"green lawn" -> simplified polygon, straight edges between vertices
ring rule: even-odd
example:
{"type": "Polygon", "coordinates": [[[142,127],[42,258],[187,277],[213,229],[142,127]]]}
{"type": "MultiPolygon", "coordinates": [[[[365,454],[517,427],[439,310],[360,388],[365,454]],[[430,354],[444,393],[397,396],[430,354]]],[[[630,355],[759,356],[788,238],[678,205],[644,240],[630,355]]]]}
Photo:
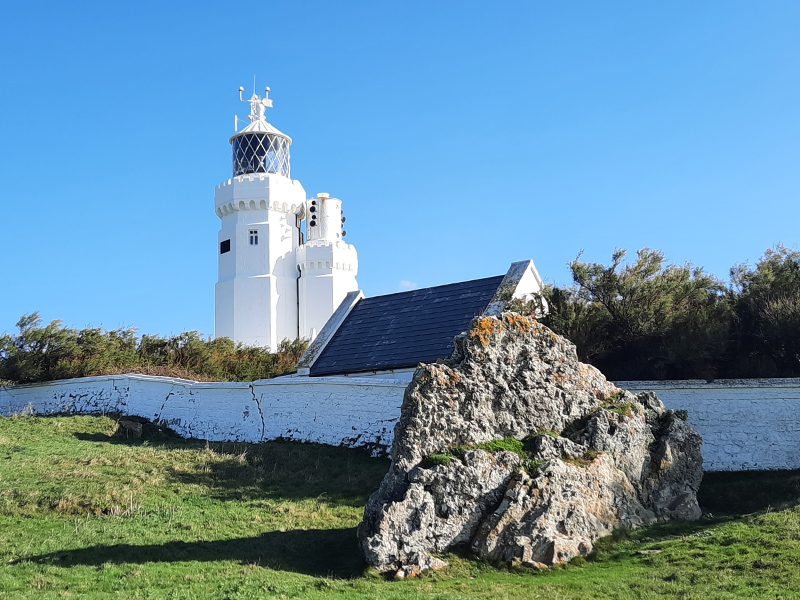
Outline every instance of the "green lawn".
{"type": "Polygon", "coordinates": [[[211,444],[154,433],[140,441],[114,436],[115,422],[107,417],[0,417],[0,598],[279,598],[484,599],[699,598],[800,598],[800,519],[798,473],[707,476],[701,496],[703,505],[713,513],[696,524],[659,526],[603,540],[590,560],[541,573],[498,568],[465,556],[449,555],[450,569],[405,581],[386,581],[363,565],[354,534],[365,502],[388,468],[388,460],[371,458],[357,451],[299,443],[211,444]],[[736,517],[735,511],[758,511],[736,517]]]}

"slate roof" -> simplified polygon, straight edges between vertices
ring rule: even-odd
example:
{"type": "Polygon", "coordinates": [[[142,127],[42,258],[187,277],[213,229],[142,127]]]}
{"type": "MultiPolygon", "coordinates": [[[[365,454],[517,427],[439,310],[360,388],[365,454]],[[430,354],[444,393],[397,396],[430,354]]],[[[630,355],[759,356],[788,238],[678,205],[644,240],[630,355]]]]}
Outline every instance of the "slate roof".
{"type": "Polygon", "coordinates": [[[493,277],[361,299],[354,307],[310,368],[310,376],[329,375],[415,367],[421,362],[430,363],[447,358],[453,350],[453,337],[466,330],[471,319],[484,311],[503,279],[503,275],[493,277]]]}

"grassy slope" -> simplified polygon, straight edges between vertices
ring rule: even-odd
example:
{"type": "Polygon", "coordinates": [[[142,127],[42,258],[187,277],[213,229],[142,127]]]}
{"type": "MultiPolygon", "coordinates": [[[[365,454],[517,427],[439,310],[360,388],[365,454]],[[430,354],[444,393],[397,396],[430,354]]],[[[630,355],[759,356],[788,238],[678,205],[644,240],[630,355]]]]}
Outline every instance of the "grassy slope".
{"type": "MultiPolygon", "coordinates": [[[[800,598],[800,510],[790,505],[742,517],[718,516],[694,524],[659,526],[602,541],[593,560],[541,573],[498,569],[466,557],[450,555],[451,568],[410,581],[387,582],[365,568],[356,545],[355,530],[368,494],[376,488],[389,463],[354,451],[293,443],[211,445],[164,436],[142,442],[112,437],[115,422],[105,417],[0,418],[0,598],[247,598],[260,597],[416,599],[497,598],[800,598]]],[[[703,501],[715,511],[758,508],[758,503],[792,500],[798,496],[798,474],[770,476],[717,476],[706,483],[703,501]]]]}

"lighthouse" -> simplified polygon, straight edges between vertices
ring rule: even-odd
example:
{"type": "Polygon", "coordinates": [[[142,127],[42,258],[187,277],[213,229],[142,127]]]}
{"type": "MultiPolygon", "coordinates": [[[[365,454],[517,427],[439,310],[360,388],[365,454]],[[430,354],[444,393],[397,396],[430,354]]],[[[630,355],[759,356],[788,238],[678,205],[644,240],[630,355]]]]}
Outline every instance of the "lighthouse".
{"type": "Polygon", "coordinates": [[[236,118],[234,135],[229,139],[232,149],[232,177],[215,188],[215,211],[221,222],[217,245],[218,261],[218,280],[215,287],[215,337],[227,337],[247,345],[265,346],[275,352],[283,340],[302,338],[313,340],[348,292],[357,290],[358,257],[355,247],[346,243],[341,200],[322,192],[309,199],[299,181],[291,179],[290,150],[292,139],[267,122],[265,112],[273,104],[266,87],[263,99],[254,93],[248,101],[250,105],[249,123],[239,131],[236,118]]]}

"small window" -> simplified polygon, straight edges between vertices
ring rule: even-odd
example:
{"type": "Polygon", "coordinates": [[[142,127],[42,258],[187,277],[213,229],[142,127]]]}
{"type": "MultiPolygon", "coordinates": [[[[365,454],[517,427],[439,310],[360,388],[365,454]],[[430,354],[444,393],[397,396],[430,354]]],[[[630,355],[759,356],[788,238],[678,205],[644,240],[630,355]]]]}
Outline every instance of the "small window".
{"type": "Polygon", "coordinates": [[[258,231],[256,230],[249,230],[249,244],[252,245],[258,245],[258,231]]]}
{"type": "Polygon", "coordinates": [[[230,239],[220,242],[220,254],[223,254],[229,252],[231,248],[230,239]]]}

